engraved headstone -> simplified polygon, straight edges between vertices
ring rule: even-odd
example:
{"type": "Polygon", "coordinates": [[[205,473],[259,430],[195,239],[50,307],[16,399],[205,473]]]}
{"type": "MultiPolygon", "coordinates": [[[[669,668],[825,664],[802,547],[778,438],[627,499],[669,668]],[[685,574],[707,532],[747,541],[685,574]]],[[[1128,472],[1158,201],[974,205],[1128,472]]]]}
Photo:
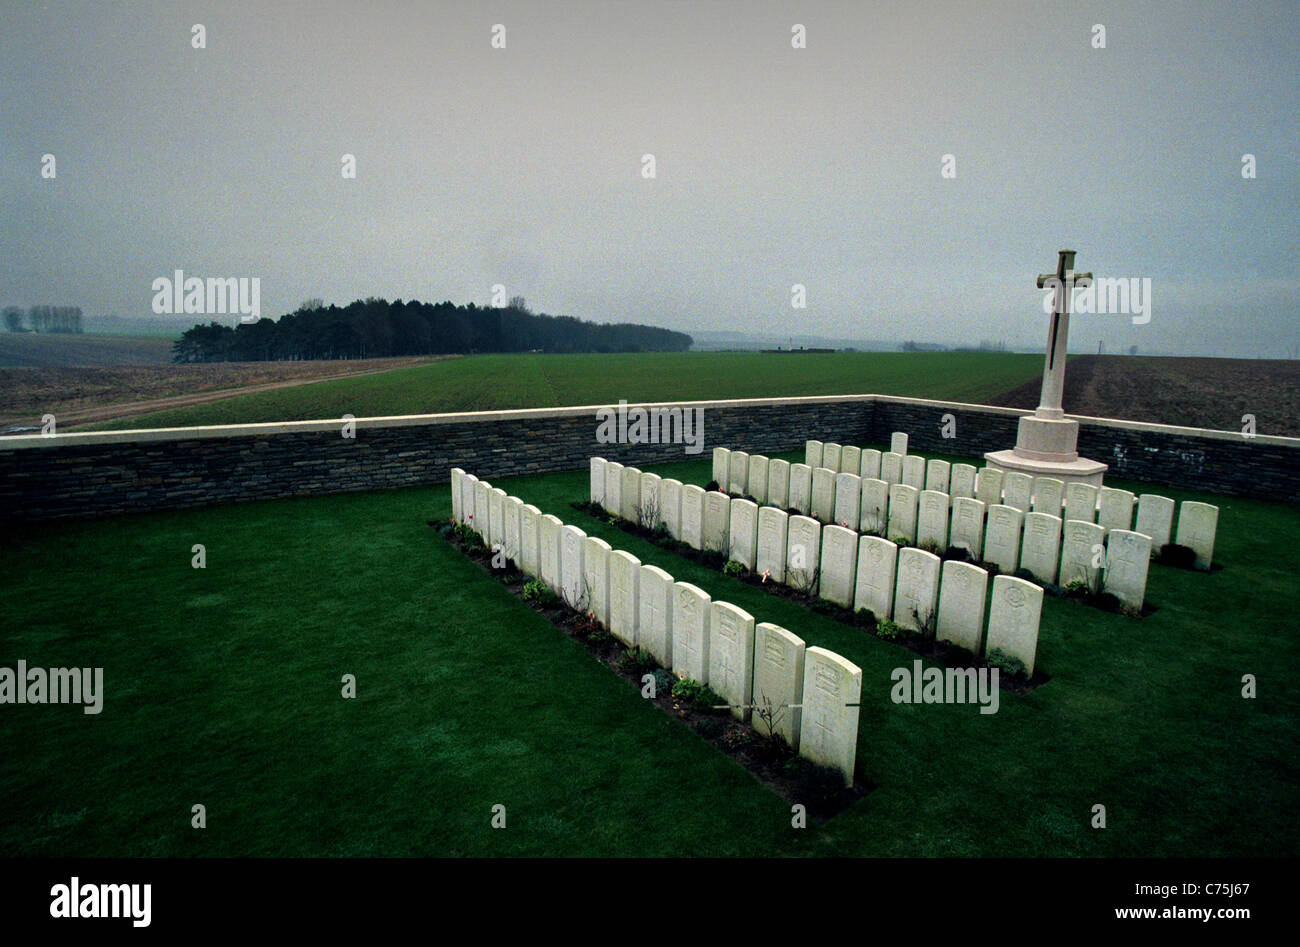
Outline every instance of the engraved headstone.
{"type": "Polygon", "coordinates": [[[622,517],[623,508],[622,499],[622,490],[624,466],[616,461],[607,461],[605,468],[605,482],[604,507],[607,513],[616,517],[622,517]]]}
{"type": "Polygon", "coordinates": [[[926,459],[920,455],[905,455],[902,461],[902,483],[912,487],[919,492],[925,488],[926,459]]]}
{"type": "Polygon", "coordinates": [[[941,562],[939,557],[924,550],[912,547],[899,549],[894,606],[894,620],[898,625],[917,631],[924,631],[936,618],[941,562]]]}
{"type": "Polygon", "coordinates": [[[769,506],[761,508],[758,512],[758,541],[755,571],[768,577],[768,581],[784,584],[786,555],[788,536],[788,514],[783,510],[769,506]]]}
{"type": "Polygon", "coordinates": [[[785,511],[790,505],[789,492],[791,465],[787,460],[774,459],[769,463],[767,503],[785,511]]]}
{"type": "Polygon", "coordinates": [[[835,478],[835,498],[833,519],[834,523],[856,531],[860,524],[861,478],[854,473],[838,473],[835,478]]]}
{"type": "Polygon", "coordinates": [[[821,524],[811,517],[791,516],[788,522],[787,530],[786,573],[785,584],[792,589],[807,593],[814,591],[820,563],[821,524]]]}
{"type": "Polygon", "coordinates": [[[758,533],[757,527],[759,507],[751,501],[741,498],[733,498],[730,503],[728,537],[729,547],[728,558],[740,563],[752,572],[756,566],[758,533]]]}
{"type": "Polygon", "coordinates": [[[858,566],[855,587],[854,611],[867,610],[873,613],[877,621],[892,619],[898,548],[896,544],[880,537],[865,535],[859,538],[858,566]]]}
{"type": "Polygon", "coordinates": [[[814,440],[807,440],[805,447],[805,457],[804,464],[812,469],[823,465],[824,446],[822,442],[814,440]]]}
{"type": "Polygon", "coordinates": [[[704,504],[702,538],[704,551],[727,555],[729,548],[729,526],[731,498],[719,491],[711,491],[705,495],[704,504]]]}
{"type": "Polygon", "coordinates": [[[1114,529],[1131,530],[1136,497],[1131,491],[1102,486],[1099,494],[1098,523],[1108,532],[1114,529]]]}
{"type": "Polygon", "coordinates": [[[622,480],[620,496],[621,504],[619,516],[623,519],[636,524],[639,520],[641,472],[639,468],[627,466],[622,469],[622,480]]]}
{"type": "Polygon", "coordinates": [[[928,489],[920,493],[918,509],[917,544],[922,547],[937,550],[941,553],[947,550],[949,545],[948,531],[949,527],[950,499],[948,493],[928,489]]]}
{"type": "Polygon", "coordinates": [[[820,597],[846,608],[852,608],[854,595],[858,534],[854,531],[840,526],[828,525],[822,529],[819,592],[820,597]]]}
{"type": "Polygon", "coordinates": [[[589,536],[584,540],[583,559],[583,572],[589,599],[589,610],[600,624],[608,628],[610,621],[610,605],[608,559],[611,552],[610,544],[597,537],[589,536]]]}
{"type": "Polygon", "coordinates": [[[890,452],[903,456],[907,455],[908,451],[908,434],[901,432],[895,432],[891,434],[890,448],[890,452]]]}
{"type": "Polygon", "coordinates": [[[703,519],[705,492],[701,487],[693,484],[684,484],[681,493],[681,533],[680,540],[697,551],[703,549],[703,519]]]}
{"type": "Polygon", "coordinates": [[[666,478],[661,481],[659,488],[660,518],[672,539],[681,540],[681,509],[683,484],[680,480],[666,478]]]}
{"type": "Polygon", "coordinates": [[[1024,513],[1012,506],[1000,504],[989,508],[984,539],[984,562],[996,566],[1002,573],[1011,574],[1019,569],[1019,564],[1024,513]]]}
{"type": "Polygon", "coordinates": [[[609,632],[628,648],[637,645],[638,595],[641,561],[624,550],[614,550],[609,553],[608,562],[610,597],[610,615],[609,632]]]}
{"type": "Polygon", "coordinates": [[[858,667],[837,654],[815,646],[806,648],[803,689],[799,754],[815,763],[835,768],[843,775],[846,786],[853,785],[861,694],[862,672],[858,667]]]}
{"type": "Polygon", "coordinates": [[[986,509],[994,505],[1002,504],[1003,478],[1003,471],[995,468],[986,467],[979,469],[977,474],[975,498],[985,504],[986,509]]]}
{"type": "Polygon", "coordinates": [[[902,475],[903,455],[891,451],[882,454],[880,478],[891,485],[902,483],[902,475]]]}
{"type": "Polygon", "coordinates": [[[504,522],[504,550],[507,558],[518,567],[522,568],[520,553],[520,513],[524,503],[517,497],[507,496],[503,502],[504,522]]]}
{"type": "Polygon", "coordinates": [[[590,466],[589,487],[589,498],[591,503],[599,505],[603,507],[605,499],[606,459],[599,457],[591,457],[589,462],[590,466]]]}
{"type": "Polygon", "coordinates": [[[714,447],[712,454],[712,479],[721,490],[727,490],[729,484],[730,470],[730,456],[731,452],[728,448],[714,447]]]}
{"type": "Polygon", "coordinates": [[[954,497],[974,498],[977,474],[977,470],[973,465],[961,463],[952,465],[950,481],[950,494],[954,497]]]}
{"type": "Polygon", "coordinates": [[[472,526],[485,543],[490,541],[489,525],[490,521],[490,497],[493,489],[490,483],[486,481],[480,480],[474,483],[474,502],[472,526]]]}
{"type": "Polygon", "coordinates": [[[1028,570],[1038,582],[1049,585],[1057,582],[1061,540],[1062,520],[1057,516],[1047,513],[1032,512],[1025,514],[1020,562],[1020,568],[1028,570]]]}
{"type": "Polygon", "coordinates": [[[673,631],[671,610],[673,606],[672,593],[674,586],[674,578],[659,567],[644,564],[640,569],[638,595],[637,645],[650,653],[661,666],[667,668],[672,668],[673,631]]]}
{"type": "Polygon", "coordinates": [[[856,476],[860,476],[861,460],[861,450],[858,446],[844,445],[841,451],[841,456],[839,472],[846,473],[850,473],[856,476]]]}
{"type": "Polygon", "coordinates": [[[569,607],[584,614],[590,610],[590,595],[586,587],[584,567],[585,532],[575,526],[562,525],[559,532],[560,550],[560,584],[559,595],[569,607]]]}
{"type": "Polygon", "coordinates": [[[640,480],[638,514],[637,522],[644,528],[654,530],[662,523],[662,513],[660,497],[661,476],[650,472],[642,472],[640,480]]]}
{"type": "Polygon", "coordinates": [[[1016,471],[1008,471],[1004,473],[1002,484],[1003,496],[1003,504],[1011,507],[1023,513],[1030,511],[1033,486],[1033,479],[1030,475],[1016,471]]]}
{"type": "Polygon", "coordinates": [[[915,544],[917,536],[917,514],[919,498],[919,491],[912,487],[904,484],[895,484],[890,486],[889,497],[888,524],[886,537],[897,543],[904,542],[908,544],[915,544]]]}
{"type": "Polygon", "coordinates": [[[882,452],[875,449],[862,449],[859,475],[866,479],[880,479],[882,452]]]}
{"type": "Polygon", "coordinates": [[[1151,538],[1139,532],[1115,529],[1107,535],[1107,553],[1103,587],[1105,591],[1115,595],[1124,609],[1140,613],[1144,603],[1151,553],[1151,538]]]}
{"type": "Polygon", "coordinates": [[[882,536],[886,533],[890,485],[883,480],[871,478],[862,480],[862,495],[860,515],[860,531],[882,536]]]}
{"type": "Polygon", "coordinates": [[[805,515],[809,515],[811,508],[812,468],[803,464],[792,464],[790,472],[788,508],[796,510],[805,515]]]}
{"type": "Polygon", "coordinates": [[[1184,501],[1180,506],[1178,520],[1176,544],[1193,549],[1196,555],[1195,564],[1198,569],[1209,570],[1212,565],[1214,547],[1216,539],[1219,508],[1215,505],[1193,501],[1184,501]]]}
{"type": "Polygon", "coordinates": [[[950,526],[950,548],[958,548],[966,550],[972,559],[979,561],[983,559],[983,546],[985,507],[981,501],[967,497],[957,497],[953,499],[950,526]]]}
{"type": "Polygon", "coordinates": [[[466,473],[462,476],[460,484],[461,496],[461,505],[460,510],[461,522],[474,526],[473,515],[475,509],[476,487],[478,479],[475,475],[466,473]]]}
{"type": "Polygon", "coordinates": [[[1157,555],[1162,547],[1170,543],[1172,538],[1173,519],[1176,505],[1173,499],[1154,494],[1141,494],[1138,499],[1136,522],[1134,531],[1149,536],[1152,544],[1152,554],[1157,555]]]}
{"type": "Polygon", "coordinates": [[[760,504],[765,504],[767,500],[769,471],[770,463],[768,458],[762,455],[751,454],[749,459],[748,486],[747,494],[760,504]]]}
{"type": "Polygon", "coordinates": [[[1065,487],[1064,514],[1064,520],[1078,520],[1084,522],[1091,523],[1096,522],[1098,494],[1098,489],[1095,485],[1078,482],[1071,482],[1065,487]]]}
{"type": "Polygon", "coordinates": [[[540,525],[541,511],[535,506],[526,503],[520,509],[520,568],[525,574],[541,579],[540,544],[540,525]]]}
{"type": "Polygon", "coordinates": [[[507,495],[503,489],[494,487],[489,494],[489,523],[490,529],[489,546],[493,549],[499,549],[504,547],[504,501],[507,495]]]}
{"type": "Polygon", "coordinates": [[[925,486],[926,490],[948,494],[950,490],[951,465],[946,461],[938,459],[927,460],[925,486]]]}
{"type": "Polygon", "coordinates": [[[936,635],[938,640],[949,642],[976,655],[981,654],[987,591],[988,572],[974,565],[950,559],[942,564],[936,635]]]}
{"type": "Polygon", "coordinates": [[[727,492],[737,496],[743,496],[747,493],[748,481],[748,469],[749,455],[745,452],[732,450],[731,454],[729,479],[726,485],[719,484],[719,492],[727,492]]]}
{"type": "Polygon", "coordinates": [[[800,725],[805,647],[803,639],[776,625],[764,622],[755,626],[753,701],[752,727],[762,736],[777,735],[793,748],[797,750],[800,725]]]}
{"type": "Polygon", "coordinates": [[[708,684],[710,618],[712,602],[711,597],[696,586],[683,582],[677,582],[673,591],[673,672],[680,679],[691,679],[703,684],[708,684]]]}
{"type": "Polygon", "coordinates": [[[830,468],[816,468],[812,473],[812,515],[824,523],[833,522],[835,495],[835,474],[830,468]]]}
{"type": "Polygon", "coordinates": [[[749,721],[752,692],[755,620],[749,613],[729,603],[714,601],[711,607],[709,652],[709,686],[731,705],[731,714],[742,721],[749,721]]]}
{"type": "Polygon", "coordinates": [[[1032,677],[1035,665],[1043,592],[1039,586],[1013,576],[999,575],[993,580],[992,603],[987,633],[986,654],[992,663],[999,652],[1020,662],[1032,677]]]}
{"type": "Polygon", "coordinates": [[[1100,525],[1080,520],[1066,520],[1063,525],[1061,558],[1058,584],[1063,587],[1069,587],[1072,583],[1083,582],[1091,589],[1099,589],[1102,565],[1104,561],[1104,543],[1105,531],[1100,525]]]}
{"type": "Polygon", "coordinates": [[[838,473],[841,468],[842,446],[837,443],[826,442],[823,446],[823,465],[834,473],[838,473]]]}
{"type": "Polygon", "coordinates": [[[452,515],[455,522],[463,523],[462,502],[463,495],[461,482],[466,472],[459,467],[451,469],[450,474],[452,510],[452,515]]]}
{"type": "Polygon", "coordinates": [[[1065,483],[1059,479],[1048,477],[1035,477],[1033,481],[1032,511],[1049,514],[1058,518],[1062,517],[1064,498],[1065,483]]]}
{"type": "Polygon", "coordinates": [[[555,515],[545,514],[539,520],[539,535],[541,579],[551,590],[558,594],[562,592],[561,577],[561,564],[560,533],[563,523],[555,515]]]}

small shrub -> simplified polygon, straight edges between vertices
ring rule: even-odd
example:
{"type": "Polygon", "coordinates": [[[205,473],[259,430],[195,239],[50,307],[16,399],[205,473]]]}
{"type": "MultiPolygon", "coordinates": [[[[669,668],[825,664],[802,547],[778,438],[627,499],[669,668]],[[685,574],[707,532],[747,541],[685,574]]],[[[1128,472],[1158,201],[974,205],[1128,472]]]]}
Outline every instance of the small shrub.
{"type": "Polygon", "coordinates": [[[900,549],[912,547],[913,544],[906,537],[900,536],[895,536],[891,541],[900,549]]]}
{"type": "Polygon", "coordinates": [[[621,670],[631,673],[637,673],[657,667],[655,660],[649,652],[639,647],[625,649],[618,659],[618,664],[621,670]]]}
{"type": "Polygon", "coordinates": [[[675,680],[669,671],[659,668],[653,672],[655,683],[655,691],[656,695],[670,694],[675,684],[675,680]]]}
{"type": "Polygon", "coordinates": [[[527,601],[535,601],[544,606],[554,606],[560,604],[560,599],[543,581],[535,579],[524,584],[522,592],[523,598],[527,601]]]}
{"type": "Polygon", "coordinates": [[[941,557],[946,551],[937,543],[932,541],[929,541],[919,544],[919,548],[934,555],[941,557]]]}
{"type": "Polygon", "coordinates": [[[1029,675],[1026,667],[1022,661],[998,648],[990,649],[986,657],[986,661],[989,666],[998,668],[1010,676],[1028,679],[1029,675]]]}
{"type": "Polygon", "coordinates": [[[877,637],[887,641],[900,641],[916,636],[916,632],[891,620],[886,619],[877,622],[876,633],[877,637]]]}
{"type": "Polygon", "coordinates": [[[728,560],[722,569],[723,573],[729,576],[742,576],[748,572],[747,568],[740,562],[733,560],[728,560]]]}
{"type": "Polygon", "coordinates": [[[671,694],[674,699],[684,702],[695,703],[705,686],[693,679],[687,678],[675,682],[672,686],[671,694]]]}

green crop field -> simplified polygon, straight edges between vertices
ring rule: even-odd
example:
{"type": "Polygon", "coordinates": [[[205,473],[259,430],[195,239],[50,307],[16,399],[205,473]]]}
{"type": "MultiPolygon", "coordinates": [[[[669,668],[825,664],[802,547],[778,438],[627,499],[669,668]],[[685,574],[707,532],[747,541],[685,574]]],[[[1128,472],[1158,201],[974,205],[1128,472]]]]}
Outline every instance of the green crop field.
{"type": "Polygon", "coordinates": [[[661,353],[586,355],[481,355],[392,371],[378,375],[255,394],[99,424],[86,429],[130,429],[338,418],[345,414],[365,417],[537,407],[651,401],[873,393],[980,402],[1034,379],[1041,372],[1042,356],[994,353],[839,353],[813,354],[715,353],[661,353]]]}
{"type": "MultiPolygon", "coordinates": [[[[283,500],[11,529],[1,551],[4,654],[36,666],[103,666],[105,702],[100,716],[74,706],[0,707],[0,850],[19,856],[532,855],[1296,856],[1300,832],[1296,819],[1299,627],[1293,612],[1300,510],[1291,506],[1161,489],[1170,496],[1220,502],[1217,572],[1207,575],[1153,565],[1147,594],[1157,611],[1138,621],[1049,597],[1044,606],[1038,665],[1051,679],[1023,697],[1003,691],[998,713],[983,716],[974,705],[893,705],[890,672],[913,661],[913,653],[672,554],[571,508],[587,495],[587,471],[499,481],[522,499],[858,664],[864,672],[857,768],[875,789],[825,825],[792,830],[789,805],[710,745],[668,717],[425,525],[451,513],[448,486],[283,500]],[[491,808],[507,806],[509,830],[490,829],[491,808]],[[1260,699],[1242,698],[1242,675],[1257,677],[1260,699]],[[194,804],[207,807],[207,829],[189,827],[194,804]],[[339,696],[344,674],[356,675],[357,699],[339,696]],[[195,543],[206,545],[207,569],[190,567],[195,543]],[[1089,827],[1097,804],[1106,806],[1107,829],[1089,827]]],[[[700,485],[709,479],[708,459],[653,469],[700,485]]]]}

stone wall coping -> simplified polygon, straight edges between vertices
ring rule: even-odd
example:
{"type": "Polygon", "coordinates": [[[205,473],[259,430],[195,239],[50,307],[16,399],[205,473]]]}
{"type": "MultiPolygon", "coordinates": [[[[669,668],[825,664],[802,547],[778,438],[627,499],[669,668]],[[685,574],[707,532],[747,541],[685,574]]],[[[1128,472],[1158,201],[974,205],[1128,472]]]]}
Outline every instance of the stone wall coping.
{"type": "MultiPolygon", "coordinates": [[[[336,419],[111,431],[75,431],[48,437],[39,434],[0,437],[0,451],[264,436],[266,435],[341,431],[342,417],[336,419]]],[[[1032,410],[947,401],[872,394],[852,394],[673,402],[629,402],[626,408],[731,408],[789,406],[794,407],[824,404],[878,401],[936,409],[950,409],[1008,417],[1028,415],[1032,410]]],[[[598,409],[617,409],[619,404],[592,405],[355,418],[357,431],[393,428],[589,416],[595,423],[598,409]]],[[[1074,415],[1065,416],[1084,424],[1174,436],[1183,436],[1300,449],[1300,438],[1261,434],[1249,439],[1237,432],[1074,415]]]]}

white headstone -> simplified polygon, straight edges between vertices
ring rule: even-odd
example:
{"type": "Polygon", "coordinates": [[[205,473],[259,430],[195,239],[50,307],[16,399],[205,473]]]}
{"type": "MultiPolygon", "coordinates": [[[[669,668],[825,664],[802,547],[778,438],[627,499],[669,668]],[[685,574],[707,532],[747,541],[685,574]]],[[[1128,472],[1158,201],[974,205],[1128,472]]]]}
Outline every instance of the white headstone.
{"type": "Polygon", "coordinates": [[[591,503],[604,506],[605,499],[606,459],[599,457],[591,457],[589,462],[590,466],[589,497],[591,503]]]}
{"type": "Polygon", "coordinates": [[[747,493],[748,483],[748,470],[749,456],[746,452],[732,450],[731,455],[730,472],[727,485],[719,485],[719,492],[725,492],[742,497],[747,493]]]}
{"type": "Polygon", "coordinates": [[[504,522],[504,540],[505,554],[510,561],[514,562],[517,567],[522,568],[521,553],[521,527],[520,514],[524,503],[517,497],[507,496],[503,502],[504,522]]]}
{"type": "Polygon", "coordinates": [[[885,535],[887,524],[890,485],[882,480],[873,478],[862,480],[862,494],[860,516],[860,531],[878,535],[885,535]]]}
{"type": "Polygon", "coordinates": [[[1100,525],[1080,520],[1065,520],[1062,530],[1062,545],[1058,584],[1063,588],[1077,582],[1085,582],[1090,589],[1099,589],[1101,572],[1104,559],[1104,543],[1105,531],[1100,525]]]}
{"type": "Polygon", "coordinates": [[[804,464],[812,469],[823,465],[824,446],[822,442],[814,440],[807,440],[805,447],[805,457],[804,464]]]}
{"type": "Polygon", "coordinates": [[[754,637],[755,620],[749,613],[729,603],[714,601],[711,607],[709,655],[709,686],[730,704],[733,716],[743,721],[748,721],[752,693],[754,637]]]}
{"type": "Polygon", "coordinates": [[[950,548],[958,548],[966,550],[972,558],[978,561],[983,559],[983,546],[985,507],[981,501],[967,497],[957,497],[953,499],[950,526],[950,548]]]}
{"type": "Polygon", "coordinates": [[[552,514],[544,514],[539,520],[539,537],[541,574],[539,578],[557,595],[562,593],[560,531],[564,523],[552,514]]]}
{"type": "Polygon", "coordinates": [[[1005,471],[1003,477],[1002,485],[1003,493],[1003,504],[1011,507],[1023,513],[1030,511],[1033,486],[1033,479],[1030,475],[1016,471],[1005,471]]]}
{"type": "Polygon", "coordinates": [[[841,452],[841,458],[839,472],[852,474],[856,476],[860,476],[861,463],[861,450],[858,446],[844,445],[841,452]]]}
{"type": "Polygon", "coordinates": [[[855,587],[854,611],[867,610],[873,613],[877,621],[892,619],[898,548],[896,544],[880,537],[865,535],[859,538],[858,566],[855,587]]]}
{"type": "Polygon", "coordinates": [[[936,549],[941,553],[947,551],[949,544],[949,528],[950,498],[946,492],[928,489],[920,493],[918,506],[917,545],[925,548],[936,549]]]}
{"type": "Polygon", "coordinates": [[[902,462],[902,483],[914,488],[919,492],[925,488],[926,459],[920,455],[905,455],[902,462]]]}
{"type": "Polygon", "coordinates": [[[853,608],[858,535],[855,531],[835,525],[828,525],[822,529],[819,592],[820,597],[846,608],[853,608]]]}
{"type": "Polygon", "coordinates": [[[461,522],[475,527],[472,518],[475,510],[476,486],[479,480],[475,475],[466,473],[462,476],[460,484],[461,496],[461,522]]]}
{"type": "Polygon", "coordinates": [[[606,477],[605,482],[604,505],[606,512],[615,517],[622,517],[623,508],[622,499],[622,490],[624,466],[616,461],[607,461],[605,468],[606,477]]]}
{"type": "Polygon", "coordinates": [[[861,698],[862,672],[858,667],[835,653],[814,646],[806,648],[799,754],[815,763],[836,769],[843,775],[846,787],[853,784],[858,732],[859,705],[861,698]]]}
{"type": "Polygon", "coordinates": [[[776,625],[764,622],[755,626],[753,704],[752,726],[761,736],[776,735],[797,750],[802,698],[805,646],[803,639],[776,625]]]}
{"type": "Polygon", "coordinates": [[[812,515],[824,523],[833,522],[835,497],[835,474],[830,468],[817,468],[813,470],[812,485],[812,515]]]}
{"type": "Polygon", "coordinates": [[[921,549],[912,547],[899,549],[894,607],[894,620],[898,625],[918,631],[924,631],[927,624],[936,620],[941,562],[940,557],[921,549]]]}
{"type": "Polygon", "coordinates": [[[817,577],[820,562],[821,524],[811,517],[793,516],[788,520],[785,585],[801,592],[811,592],[817,577]]]}
{"type": "Polygon", "coordinates": [[[726,448],[715,447],[712,454],[712,478],[721,490],[726,490],[729,484],[730,470],[730,450],[726,448]]]}
{"type": "Polygon", "coordinates": [[[1061,543],[1062,520],[1057,516],[1047,513],[1032,512],[1025,514],[1020,562],[1020,568],[1027,570],[1041,583],[1051,585],[1057,581],[1061,543]]]}
{"type": "Polygon", "coordinates": [[[755,572],[767,576],[767,581],[784,584],[786,555],[788,536],[788,515],[784,510],[769,505],[758,510],[758,540],[755,572]]]}
{"type": "Polygon", "coordinates": [[[999,469],[986,467],[980,469],[977,474],[975,498],[985,504],[986,509],[994,505],[1002,504],[1003,472],[999,469]]]}
{"type": "Polygon", "coordinates": [[[759,507],[751,501],[741,498],[733,498],[730,503],[728,535],[729,549],[728,558],[742,564],[752,572],[755,568],[757,559],[758,521],[759,507]]]}
{"type": "Polygon", "coordinates": [[[703,548],[703,518],[705,491],[697,485],[684,484],[681,493],[681,533],[680,540],[697,551],[703,548]]]}
{"type": "Polygon", "coordinates": [[[490,521],[490,497],[493,488],[489,482],[480,480],[474,483],[474,498],[473,517],[470,523],[485,543],[490,541],[489,525],[490,521]]]}
{"type": "Polygon", "coordinates": [[[841,444],[826,442],[823,447],[823,465],[834,473],[838,473],[841,469],[842,448],[841,444]]]}
{"type": "Polygon", "coordinates": [[[863,449],[861,457],[860,474],[864,479],[880,479],[882,452],[875,449],[863,449]]]}
{"type": "Polygon", "coordinates": [[[790,472],[788,508],[796,510],[805,515],[809,514],[811,510],[812,467],[802,464],[792,464],[790,472]]]}
{"type": "Polygon", "coordinates": [[[628,648],[637,645],[638,594],[641,565],[640,560],[623,550],[614,550],[609,553],[608,562],[610,597],[610,615],[609,632],[628,648]]]}
{"type": "Polygon", "coordinates": [[[890,452],[903,456],[907,455],[908,451],[908,434],[901,432],[895,432],[891,434],[890,448],[890,452]]]}
{"type": "Polygon", "coordinates": [[[662,569],[652,565],[642,565],[639,578],[638,604],[637,645],[651,654],[663,668],[672,668],[673,631],[672,617],[674,578],[662,569]]]}
{"type": "Polygon", "coordinates": [[[1019,563],[1024,513],[1018,509],[1008,505],[999,504],[989,508],[985,533],[983,562],[996,566],[1002,573],[1011,574],[1019,569],[1019,563]]]}
{"type": "Polygon", "coordinates": [[[703,684],[708,684],[710,615],[712,602],[710,596],[695,586],[684,582],[677,582],[673,591],[673,672],[680,679],[691,679],[703,684]]]}
{"type": "Polygon", "coordinates": [[[835,478],[834,523],[857,532],[860,524],[860,513],[862,481],[858,475],[851,473],[838,473],[835,478]]]}
{"type": "Polygon", "coordinates": [[[504,507],[504,501],[507,495],[503,489],[494,487],[489,494],[490,526],[489,546],[494,549],[504,548],[505,538],[504,507]]]}
{"type": "Polygon", "coordinates": [[[764,455],[751,454],[749,459],[748,488],[747,492],[758,504],[764,504],[768,502],[769,459],[764,455]]]}
{"type": "Polygon", "coordinates": [[[1089,523],[1095,522],[1097,513],[1098,489],[1095,485],[1076,482],[1070,482],[1066,487],[1064,497],[1064,520],[1077,520],[1089,523]]]}
{"type": "Polygon", "coordinates": [[[1176,505],[1174,500],[1163,496],[1152,494],[1141,494],[1138,499],[1136,522],[1134,531],[1151,537],[1152,555],[1158,555],[1162,547],[1170,543],[1172,538],[1173,519],[1176,505]]]}
{"type": "Polygon", "coordinates": [[[520,570],[536,578],[541,578],[540,546],[540,523],[541,513],[538,507],[525,503],[520,509],[520,570]]]}
{"type": "Polygon", "coordinates": [[[662,523],[662,511],[660,497],[661,476],[648,472],[643,472],[640,479],[638,521],[640,525],[647,529],[654,530],[662,523]]]}
{"type": "Polygon", "coordinates": [[[639,468],[627,466],[622,469],[621,499],[620,518],[633,523],[639,522],[641,472],[639,468]]]}
{"type": "Polygon", "coordinates": [[[768,494],[766,502],[775,507],[784,510],[790,506],[789,497],[790,474],[791,468],[789,461],[775,459],[770,462],[768,470],[768,494]]]}
{"type": "Polygon", "coordinates": [[[681,540],[681,513],[683,484],[677,479],[665,478],[660,482],[659,491],[660,517],[671,538],[681,540]]]}
{"type": "Polygon", "coordinates": [[[937,640],[949,642],[976,655],[981,654],[988,580],[988,573],[975,565],[949,559],[942,566],[936,633],[937,640]]]}
{"type": "Polygon", "coordinates": [[[950,494],[955,498],[959,497],[974,498],[977,474],[977,470],[972,464],[954,464],[951,471],[950,484],[950,494]]]}
{"type": "Polygon", "coordinates": [[[913,545],[917,537],[917,520],[919,493],[915,488],[904,484],[895,484],[890,487],[889,498],[888,523],[886,537],[899,544],[900,540],[913,545]]]}
{"type": "Polygon", "coordinates": [[[585,532],[573,525],[561,525],[559,534],[560,544],[560,588],[558,594],[569,607],[583,614],[591,610],[590,593],[586,586],[584,566],[585,532]]]}
{"type": "Polygon", "coordinates": [[[611,552],[610,544],[597,537],[589,536],[584,540],[583,559],[583,572],[589,595],[589,609],[600,624],[608,628],[610,621],[610,604],[608,560],[611,552]]]}
{"type": "Polygon", "coordinates": [[[1039,586],[1013,576],[999,575],[993,581],[992,604],[987,634],[986,655],[992,664],[998,653],[1018,660],[1024,667],[1028,675],[1032,676],[1034,670],[1043,592],[1039,586]]]}
{"type": "Polygon", "coordinates": [[[1110,531],[1107,537],[1107,554],[1104,578],[1104,590],[1116,596],[1123,608],[1133,612],[1140,612],[1143,607],[1151,554],[1151,538],[1139,532],[1115,529],[1110,531]]]}
{"type": "Polygon", "coordinates": [[[1108,532],[1114,529],[1131,530],[1133,513],[1136,497],[1129,491],[1102,486],[1100,492],[1098,514],[1098,523],[1108,532]]]}
{"type": "Polygon", "coordinates": [[[710,491],[704,497],[703,530],[703,550],[727,555],[729,548],[729,526],[731,498],[719,491],[710,491]]]}
{"type": "Polygon", "coordinates": [[[1196,555],[1195,566],[1206,571],[1211,568],[1216,537],[1219,508],[1215,505],[1193,501],[1183,501],[1179,511],[1176,544],[1193,549],[1196,555]]]}
{"type": "Polygon", "coordinates": [[[1063,510],[1065,483],[1059,479],[1048,477],[1035,477],[1033,483],[1032,512],[1046,513],[1061,519],[1063,510]]]}
{"type": "Polygon", "coordinates": [[[902,475],[903,455],[893,452],[887,452],[882,455],[880,478],[892,486],[902,482],[902,475]]]}
{"type": "Polygon", "coordinates": [[[928,459],[926,469],[925,490],[948,494],[950,489],[951,466],[949,462],[938,459],[928,459]]]}
{"type": "Polygon", "coordinates": [[[452,515],[455,522],[463,523],[462,504],[462,479],[465,475],[465,471],[459,467],[450,469],[450,487],[452,507],[452,515]]]}

